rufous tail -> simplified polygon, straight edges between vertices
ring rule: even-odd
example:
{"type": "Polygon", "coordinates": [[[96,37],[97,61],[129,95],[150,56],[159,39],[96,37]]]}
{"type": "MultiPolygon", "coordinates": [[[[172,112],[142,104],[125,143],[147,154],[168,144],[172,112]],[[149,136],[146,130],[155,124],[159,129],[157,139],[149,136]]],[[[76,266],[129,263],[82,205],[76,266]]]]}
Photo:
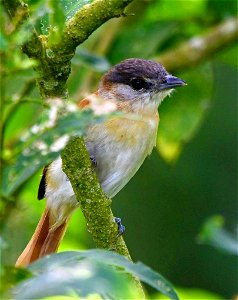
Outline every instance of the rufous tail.
{"type": "Polygon", "coordinates": [[[56,252],[59,246],[59,244],[63,237],[67,226],[67,220],[62,224],[54,230],[50,230],[49,219],[49,210],[45,209],[38,224],[34,233],[31,239],[22,253],[17,260],[16,266],[26,266],[39,258],[48,254],[56,252]]]}

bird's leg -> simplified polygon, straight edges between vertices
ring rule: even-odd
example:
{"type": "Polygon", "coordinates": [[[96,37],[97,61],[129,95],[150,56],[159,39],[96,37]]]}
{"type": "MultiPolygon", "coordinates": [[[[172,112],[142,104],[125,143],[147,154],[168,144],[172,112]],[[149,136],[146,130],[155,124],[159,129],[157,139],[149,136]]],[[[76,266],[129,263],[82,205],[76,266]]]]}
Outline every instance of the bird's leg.
{"type": "Polygon", "coordinates": [[[91,160],[93,166],[96,167],[97,166],[97,162],[95,157],[94,156],[90,156],[90,160],[91,160]]]}
{"type": "Polygon", "coordinates": [[[125,227],[122,223],[120,218],[116,217],[114,219],[118,227],[118,233],[117,238],[123,234],[124,234],[125,230],[125,227]]]}

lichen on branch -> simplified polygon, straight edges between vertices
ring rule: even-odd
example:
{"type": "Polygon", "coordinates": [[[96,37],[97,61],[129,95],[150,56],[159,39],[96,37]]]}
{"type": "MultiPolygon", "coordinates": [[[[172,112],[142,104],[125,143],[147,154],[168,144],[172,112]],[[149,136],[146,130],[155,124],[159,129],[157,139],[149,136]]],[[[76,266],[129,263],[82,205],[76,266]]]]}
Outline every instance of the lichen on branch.
{"type": "Polygon", "coordinates": [[[92,4],[84,5],[66,24],[65,29],[63,33],[63,38],[59,45],[57,45],[58,51],[65,53],[73,51],[78,45],[82,43],[98,28],[109,19],[122,16],[124,14],[124,10],[127,5],[134,0],[95,0],[92,4]]]}
{"type": "Polygon", "coordinates": [[[124,14],[124,9],[132,0],[95,0],[93,3],[85,5],[75,13],[75,15],[66,22],[62,33],[56,44],[49,40],[50,35],[42,35],[38,36],[35,31],[30,40],[24,45],[23,50],[29,57],[36,59],[38,63],[35,68],[37,75],[37,82],[42,98],[52,98],[57,97],[66,98],[68,97],[66,82],[70,73],[71,67],[71,60],[73,57],[77,46],[84,42],[97,28],[110,19],[115,17],[119,17],[124,14]]]}
{"type": "MultiPolygon", "coordinates": [[[[62,154],[63,170],[68,177],[73,188],[76,198],[79,202],[80,207],[87,221],[87,225],[90,232],[96,245],[96,247],[115,251],[120,254],[125,256],[130,259],[130,255],[126,245],[122,237],[118,237],[118,229],[111,210],[111,201],[104,193],[99,183],[86,147],[82,138],[76,137],[71,139],[65,148],[62,154]]],[[[141,296],[141,299],[144,299],[144,293],[140,282],[137,278],[133,277],[133,281],[141,296]]]]}
{"type": "MultiPolygon", "coordinates": [[[[123,15],[125,7],[134,0],[96,0],[90,4],[85,5],[75,13],[75,14],[69,21],[65,23],[64,29],[59,40],[52,44],[49,38],[50,35],[38,35],[37,31],[32,28],[31,38],[22,46],[23,52],[38,62],[35,68],[38,87],[41,95],[43,99],[52,99],[56,97],[67,98],[67,87],[66,83],[70,72],[70,66],[76,47],[87,39],[93,31],[94,31],[109,19],[123,15]]],[[[130,259],[130,255],[122,237],[117,238],[118,231],[111,209],[111,200],[106,196],[101,188],[93,168],[86,148],[82,138],[74,138],[68,144],[62,154],[63,168],[71,183],[78,201],[87,221],[89,229],[97,247],[101,248],[114,250],[130,259]]],[[[19,0],[10,1],[4,0],[3,3],[13,23],[16,16],[14,11],[21,10],[28,14],[28,10],[27,6],[23,1],[19,0]]]]}
{"type": "Polygon", "coordinates": [[[122,238],[116,238],[118,231],[111,209],[111,201],[104,193],[99,183],[86,147],[82,138],[76,137],[70,141],[62,153],[63,169],[70,181],[83,213],[88,223],[88,228],[91,233],[97,247],[107,249],[113,249],[117,252],[130,258],[130,255],[122,238]]]}

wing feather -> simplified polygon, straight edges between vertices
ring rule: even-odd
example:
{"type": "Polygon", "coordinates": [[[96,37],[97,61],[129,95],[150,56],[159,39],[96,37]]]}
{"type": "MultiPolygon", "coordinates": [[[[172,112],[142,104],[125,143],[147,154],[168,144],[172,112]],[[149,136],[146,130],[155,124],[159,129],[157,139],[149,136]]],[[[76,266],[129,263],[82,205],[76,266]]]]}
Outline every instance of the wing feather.
{"type": "Polygon", "coordinates": [[[48,167],[47,165],[46,167],[44,167],[42,175],[38,189],[38,200],[42,200],[45,196],[46,188],[46,175],[48,167]]]}

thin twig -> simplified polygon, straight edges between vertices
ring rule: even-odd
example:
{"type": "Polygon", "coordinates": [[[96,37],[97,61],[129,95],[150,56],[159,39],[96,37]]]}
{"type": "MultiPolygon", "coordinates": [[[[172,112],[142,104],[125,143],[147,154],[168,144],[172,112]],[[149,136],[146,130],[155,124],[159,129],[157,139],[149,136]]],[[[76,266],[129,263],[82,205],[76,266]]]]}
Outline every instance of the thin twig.
{"type": "Polygon", "coordinates": [[[232,17],[227,20],[216,26],[203,35],[194,37],[188,41],[182,44],[176,48],[164,53],[159,56],[154,58],[165,66],[168,71],[174,72],[179,71],[190,68],[210,58],[226,47],[234,43],[238,40],[238,22],[237,18],[232,17]]]}

